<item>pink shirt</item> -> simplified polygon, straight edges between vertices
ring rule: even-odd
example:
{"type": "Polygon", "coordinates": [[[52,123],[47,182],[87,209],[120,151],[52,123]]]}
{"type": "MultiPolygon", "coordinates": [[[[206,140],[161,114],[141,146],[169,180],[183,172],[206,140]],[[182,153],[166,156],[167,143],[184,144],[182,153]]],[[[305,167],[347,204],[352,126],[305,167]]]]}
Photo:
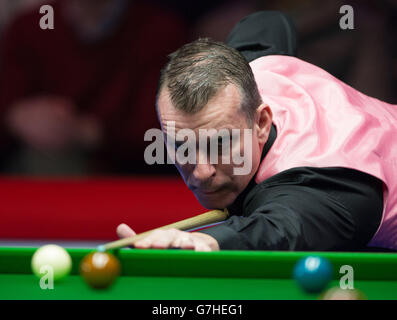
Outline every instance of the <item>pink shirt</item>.
{"type": "Polygon", "coordinates": [[[365,95],[342,82],[320,68],[296,58],[287,56],[266,56],[255,60],[251,64],[263,101],[270,106],[273,113],[273,122],[277,129],[277,138],[259,168],[256,179],[258,183],[282,171],[295,167],[305,166],[314,167],[346,167],[370,174],[384,181],[384,207],[382,221],[378,230],[368,245],[373,246],[397,249],[397,105],[392,105],[365,95]]]}

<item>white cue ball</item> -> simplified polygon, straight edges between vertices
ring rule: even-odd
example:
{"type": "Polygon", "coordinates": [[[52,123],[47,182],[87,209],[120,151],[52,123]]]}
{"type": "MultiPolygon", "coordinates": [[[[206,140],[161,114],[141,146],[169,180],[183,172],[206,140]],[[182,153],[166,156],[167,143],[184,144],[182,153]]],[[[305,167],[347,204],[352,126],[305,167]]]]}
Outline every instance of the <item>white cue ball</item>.
{"type": "Polygon", "coordinates": [[[50,245],[45,245],[36,250],[32,258],[31,264],[32,270],[35,275],[40,278],[49,272],[46,269],[44,273],[40,273],[41,266],[51,266],[53,269],[53,281],[59,280],[65,277],[70,273],[72,265],[72,261],[70,256],[67,251],[63,248],[57,245],[49,244],[50,245]]]}

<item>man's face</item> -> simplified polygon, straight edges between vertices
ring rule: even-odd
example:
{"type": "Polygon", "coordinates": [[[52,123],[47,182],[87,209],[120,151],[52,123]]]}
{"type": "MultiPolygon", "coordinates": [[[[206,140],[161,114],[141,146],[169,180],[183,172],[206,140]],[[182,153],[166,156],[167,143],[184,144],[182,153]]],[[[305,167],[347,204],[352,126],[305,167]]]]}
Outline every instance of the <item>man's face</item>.
{"type": "MultiPolygon", "coordinates": [[[[241,97],[238,89],[235,85],[230,84],[218,92],[203,109],[196,113],[190,114],[174,108],[166,88],[161,91],[158,101],[158,108],[161,125],[166,141],[171,137],[169,122],[174,122],[176,136],[181,129],[191,129],[197,138],[196,151],[196,163],[190,163],[182,164],[176,160],[176,165],[186,184],[203,206],[209,209],[224,208],[232,204],[236,198],[245,188],[255,173],[259,165],[263,145],[267,138],[263,134],[263,128],[258,127],[257,122],[250,126],[245,115],[241,110],[241,97]],[[204,152],[199,144],[200,136],[200,129],[214,129],[218,130],[225,129],[230,133],[230,150],[228,162],[222,152],[222,140],[217,138],[219,149],[218,164],[211,163],[209,144],[204,152]],[[234,169],[243,166],[239,164],[235,164],[232,158],[238,153],[244,156],[244,161],[251,161],[250,171],[242,175],[236,175],[234,169]],[[244,148],[244,129],[251,129],[252,135],[246,145],[252,145],[248,148],[244,148]],[[234,137],[231,129],[240,129],[234,132],[234,137]],[[236,134],[240,136],[238,140],[236,134]]],[[[211,136],[210,138],[205,141],[211,141],[211,136]]],[[[271,124],[271,114],[269,120],[271,124]]]]}

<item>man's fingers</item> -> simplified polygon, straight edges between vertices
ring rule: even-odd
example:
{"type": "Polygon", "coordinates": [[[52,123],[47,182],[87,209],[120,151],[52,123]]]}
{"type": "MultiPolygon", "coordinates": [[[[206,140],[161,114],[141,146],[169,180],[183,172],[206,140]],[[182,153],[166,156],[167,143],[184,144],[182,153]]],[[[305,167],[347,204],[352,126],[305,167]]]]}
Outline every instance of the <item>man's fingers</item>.
{"type": "Polygon", "coordinates": [[[199,239],[195,239],[194,242],[194,250],[197,251],[203,252],[212,251],[212,250],[209,245],[206,244],[203,240],[199,239]]]}
{"type": "Polygon", "coordinates": [[[190,234],[182,233],[180,235],[176,237],[171,245],[172,247],[186,249],[194,249],[194,242],[190,234]]]}
{"type": "Polygon", "coordinates": [[[178,238],[184,233],[176,229],[170,229],[168,230],[156,230],[152,232],[145,238],[136,242],[135,245],[136,248],[152,248],[163,249],[171,247],[179,247],[179,245],[175,245],[175,241],[179,242],[178,238]]]}
{"type": "Polygon", "coordinates": [[[170,248],[193,249],[196,251],[211,251],[213,250],[208,242],[205,237],[200,236],[175,229],[170,229],[168,230],[156,230],[152,232],[146,237],[136,242],[134,246],[137,248],[145,249],[150,248],[163,249],[170,248]]]}
{"type": "Polygon", "coordinates": [[[151,247],[154,248],[162,249],[171,247],[173,242],[176,238],[178,235],[179,231],[175,229],[170,229],[168,230],[157,230],[150,234],[148,238],[150,237],[151,243],[151,247]]]}
{"type": "Polygon", "coordinates": [[[138,241],[133,245],[137,248],[164,248],[169,247],[165,245],[170,242],[170,234],[164,230],[155,230],[143,239],[142,239],[138,241]]]}
{"type": "Polygon", "coordinates": [[[127,225],[123,223],[118,226],[116,231],[118,236],[121,238],[131,237],[137,234],[127,225]]]}

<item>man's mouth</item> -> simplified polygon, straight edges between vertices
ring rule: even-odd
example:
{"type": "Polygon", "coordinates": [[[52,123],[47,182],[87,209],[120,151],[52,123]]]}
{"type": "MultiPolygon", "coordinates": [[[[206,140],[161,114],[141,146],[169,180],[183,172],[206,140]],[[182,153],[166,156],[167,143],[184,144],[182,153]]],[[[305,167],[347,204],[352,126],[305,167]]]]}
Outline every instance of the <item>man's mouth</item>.
{"type": "Polygon", "coordinates": [[[213,195],[220,192],[222,189],[222,187],[209,189],[205,189],[198,187],[193,187],[193,186],[189,189],[195,193],[199,193],[203,195],[213,195]]]}
{"type": "Polygon", "coordinates": [[[204,190],[198,189],[200,193],[204,194],[205,195],[212,195],[220,191],[219,190],[219,189],[208,190],[204,190]]]}

